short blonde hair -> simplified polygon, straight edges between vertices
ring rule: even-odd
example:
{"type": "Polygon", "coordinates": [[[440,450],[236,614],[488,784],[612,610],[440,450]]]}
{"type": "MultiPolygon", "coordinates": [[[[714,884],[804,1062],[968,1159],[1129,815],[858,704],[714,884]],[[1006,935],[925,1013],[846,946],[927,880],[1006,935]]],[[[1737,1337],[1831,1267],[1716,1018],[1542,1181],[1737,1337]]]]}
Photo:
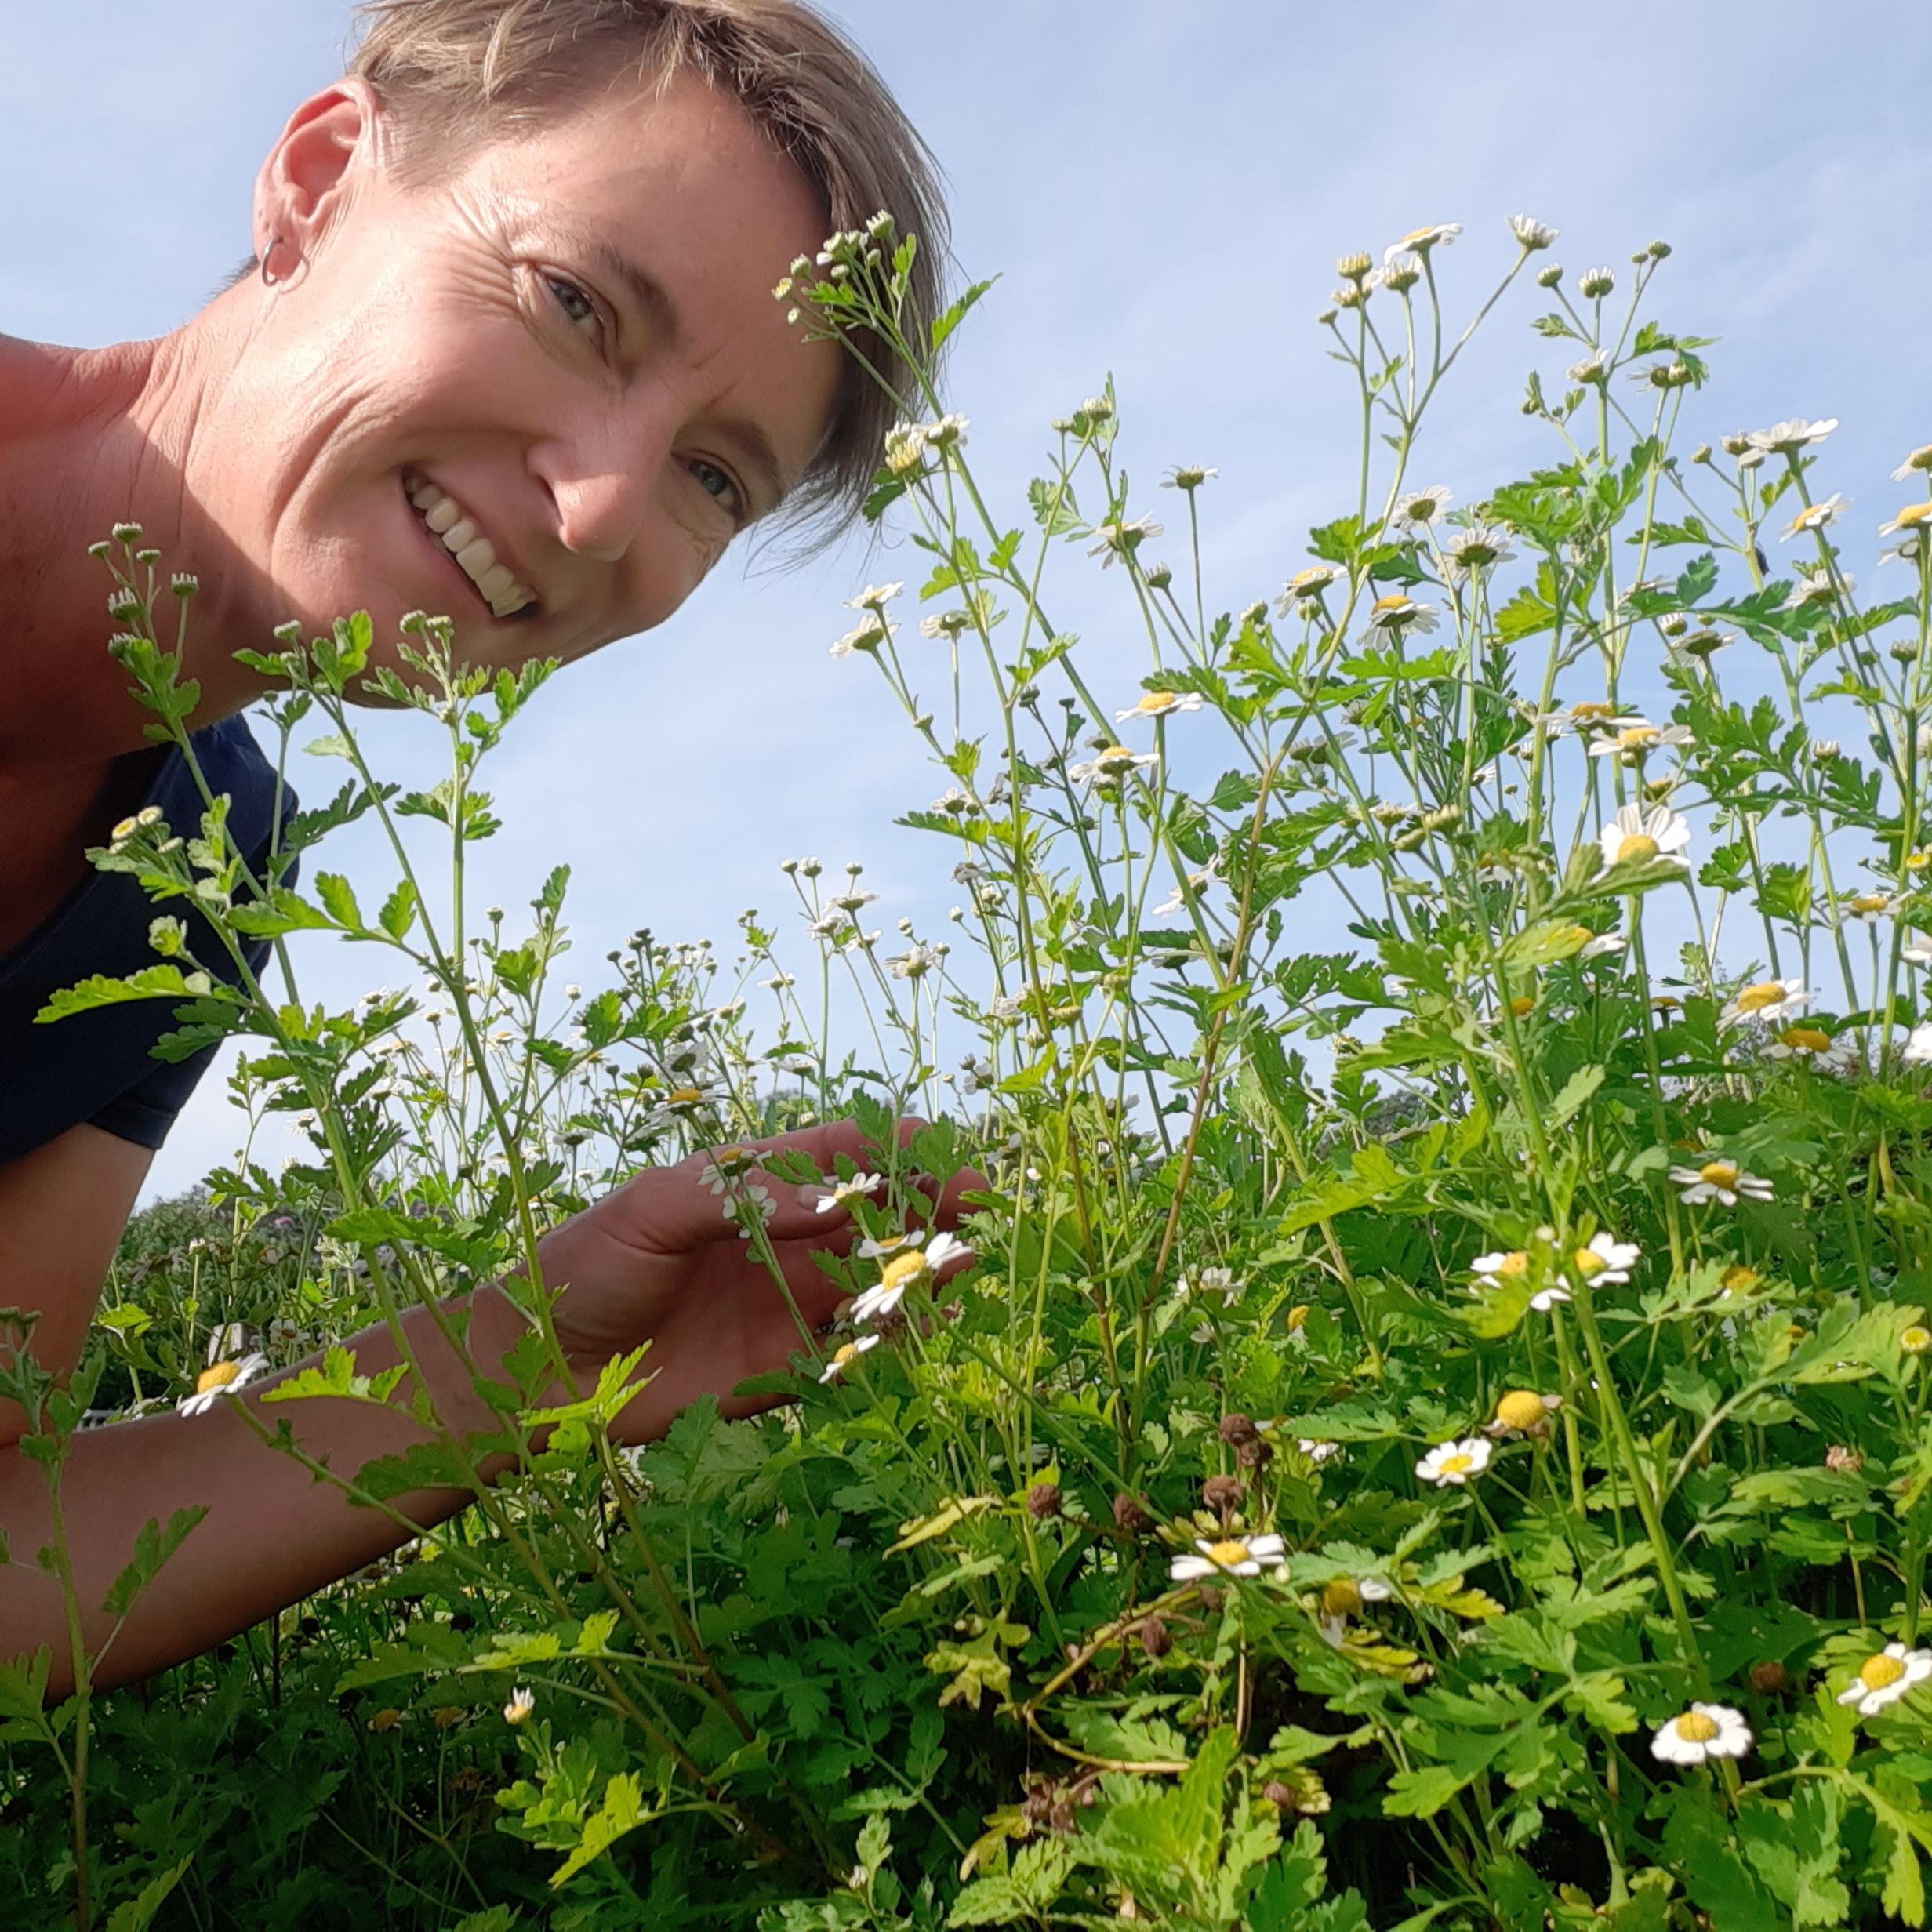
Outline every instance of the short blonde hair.
{"type": "MultiPolygon", "coordinates": [[[[924,342],[942,305],[949,224],[934,158],[868,60],[833,27],[800,0],[365,0],[356,11],[362,31],[347,71],[368,81],[395,120],[398,176],[410,186],[432,185],[492,137],[532,125],[626,85],[663,88],[680,73],[692,73],[737,100],[772,147],[792,161],[817,194],[830,231],[859,227],[881,209],[920,239],[905,321],[910,340],[924,342]]],[[[787,521],[841,524],[858,513],[880,462],[885,433],[898,415],[917,410],[908,371],[877,342],[860,343],[868,361],[902,393],[896,400],[848,357],[830,432],[809,474],[785,507],[787,521]]]]}

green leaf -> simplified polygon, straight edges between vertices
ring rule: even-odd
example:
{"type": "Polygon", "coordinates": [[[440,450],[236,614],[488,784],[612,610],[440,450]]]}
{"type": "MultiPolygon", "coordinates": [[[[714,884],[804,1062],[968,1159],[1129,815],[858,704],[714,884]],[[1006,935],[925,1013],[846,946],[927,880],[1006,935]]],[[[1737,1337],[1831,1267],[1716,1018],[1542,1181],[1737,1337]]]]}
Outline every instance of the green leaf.
{"type": "Polygon", "coordinates": [[[173,1890],[190,1867],[193,1853],[151,1879],[138,1894],[118,1905],[105,1923],[104,1932],[146,1932],[159,1907],[173,1890]]]}
{"type": "Polygon", "coordinates": [[[326,872],[318,872],[314,882],[316,895],[331,917],[340,925],[357,933],[367,929],[355,894],[347,879],[341,875],[326,872]]]}
{"type": "Polygon", "coordinates": [[[646,1811],[638,1779],[627,1771],[612,1777],[606,1787],[603,1802],[597,1813],[585,1823],[580,1843],[552,1876],[550,1883],[553,1888],[560,1887],[630,1832],[646,1822],[651,1814],[646,1811]]]}

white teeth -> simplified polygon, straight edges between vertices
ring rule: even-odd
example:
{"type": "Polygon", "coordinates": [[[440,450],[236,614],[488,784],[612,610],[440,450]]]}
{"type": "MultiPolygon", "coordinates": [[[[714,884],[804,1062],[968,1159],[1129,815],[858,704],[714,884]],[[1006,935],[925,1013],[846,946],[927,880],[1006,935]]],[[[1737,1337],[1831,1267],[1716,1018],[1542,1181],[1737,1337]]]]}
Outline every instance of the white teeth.
{"type": "Polygon", "coordinates": [[[409,499],[430,531],[438,537],[499,619],[509,617],[535,601],[534,594],[515,579],[508,567],[498,561],[493,547],[453,498],[427,480],[419,479],[409,488],[409,499]]]}

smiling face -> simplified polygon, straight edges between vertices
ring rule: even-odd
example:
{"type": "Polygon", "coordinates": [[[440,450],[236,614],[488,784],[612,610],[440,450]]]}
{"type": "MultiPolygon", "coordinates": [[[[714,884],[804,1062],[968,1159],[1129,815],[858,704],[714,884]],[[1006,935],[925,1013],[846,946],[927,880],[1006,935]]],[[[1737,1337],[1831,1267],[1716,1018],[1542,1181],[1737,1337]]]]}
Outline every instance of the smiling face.
{"type": "Polygon", "coordinates": [[[696,586],[741,528],[769,513],[806,471],[831,422],[841,367],[833,345],[804,343],[770,291],[793,257],[817,249],[826,220],[804,177],[767,145],[738,104],[681,74],[656,98],[603,100],[483,149],[436,186],[405,188],[381,158],[392,147],[372,93],[347,81],[305,103],[263,170],[256,221],[277,284],[238,289],[259,311],[216,408],[197,427],[187,464],[189,488],[262,583],[261,630],[292,615],[311,635],[340,613],[367,608],[384,641],[412,608],[453,618],[459,659],[509,666],[539,655],[572,659],[664,621],[696,586]]]}

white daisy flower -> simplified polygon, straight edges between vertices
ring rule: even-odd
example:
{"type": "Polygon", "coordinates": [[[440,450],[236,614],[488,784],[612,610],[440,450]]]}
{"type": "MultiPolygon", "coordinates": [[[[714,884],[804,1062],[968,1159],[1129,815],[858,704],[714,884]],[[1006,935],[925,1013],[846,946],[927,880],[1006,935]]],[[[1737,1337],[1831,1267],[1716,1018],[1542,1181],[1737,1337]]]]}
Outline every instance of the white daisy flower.
{"type": "Polygon", "coordinates": [[[1434,630],[1439,621],[1434,605],[1418,601],[1402,592],[1393,592],[1378,597],[1371,608],[1368,619],[1369,628],[1381,630],[1392,636],[1404,634],[1411,631],[1424,634],[1434,630]]]}
{"type": "Polygon", "coordinates": [[[1778,540],[1781,542],[1806,532],[1821,530],[1834,522],[1850,506],[1850,500],[1834,492],[1830,497],[1800,510],[1791,520],[1778,540]]]}
{"type": "Polygon", "coordinates": [[[525,1687],[516,1687],[502,1710],[506,1722],[514,1726],[525,1722],[535,1712],[536,1702],[533,1694],[525,1687]]]}
{"type": "Polygon", "coordinates": [[[930,616],[921,619],[920,633],[928,638],[956,641],[972,626],[972,616],[968,610],[955,608],[930,616]]]}
{"type": "Polygon", "coordinates": [[[1901,465],[1892,473],[1892,481],[1905,481],[1916,472],[1932,471],[1932,444],[1916,448],[1908,456],[1901,465]]]}
{"type": "Polygon", "coordinates": [[[1298,1451],[1318,1465],[1332,1458],[1341,1452],[1341,1445],[1336,1442],[1306,1438],[1298,1438],[1296,1445],[1298,1451]]]}
{"type": "Polygon", "coordinates": [[[1424,254],[1436,245],[1447,246],[1462,232],[1461,223],[1436,223],[1414,229],[1385,249],[1383,259],[1385,268],[1398,256],[1406,252],[1424,254]]]}
{"type": "Polygon", "coordinates": [[[1174,916],[1184,910],[1189,895],[1198,895],[1208,886],[1218,880],[1218,860],[1211,860],[1206,868],[1186,874],[1186,892],[1178,883],[1168,899],[1150,910],[1149,917],[1162,919],[1174,916]]]}
{"type": "Polygon", "coordinates": [[[1505,1279],[1519,1279],[1528,1271],[1528,1257],[1523,1251],[1500,1251],[1477,1256],[1470,1265],[1470,1269],[1485,1286],[1498,1287],[1505,1279]]]}
{"type": "Polygon", "coordinates": [[[1570,1261],[1571,1270],[1585,1282],[1592,1285],[1624,1284],[1629,1281],[1629,1269],[1640,1257],[1641,1251],[1637,1244],[1618,1241],[1607,1231],[1599,1231],[1587,1245],[1575,1251],[1570,1261]]]}
{"type": "Polygon", "coordinates": [[[1397,499],[1391,513],[1391,523],[1404,529],[1415,530],[1433,525],[1453,499],[1447,486],[1438,485],[1404,495],[1397,499]]]}
{"type": "Polygon", "coordinates": [[[934,1233],[922,1246],[906,1244],[886,1260],[879,1282],[862,1291],[855,1300],[850,1313],[855,1321],[872,1321],[893,1312],[911,1288],[928,1285],[941,1267],[956,1256],[968,1252],[964,1244],[947,1233],[934,1233]]]}
{"type": "Polygon", "coordinates": [[[872,612],[883,619],[885,605],[903,592],[903,583],[896,582],[881,586],[869,586],[856,597],[845,601],[846,608],[872,612]]]}
{"type": "Polygon", "coordinates": [[[1167,691],[1150,691],[1144,692],[1135,705],[1114,713],[1116,723],[1148,717],[1158,717],[1179,712],[1199,711],[1204,701],[1199,693],[1167,691]]]}
{"type": "Polygon", "coordinates": [[[1473,526],[1457,534],[1444,547],[1445,567],[1452,578],[1459,578],[1476,569],[1484,568],[1513,559],[1517,554],[1510,547],[1503,532],[1485,526],[1473,526]]]}
{"type": "Polygon", "coordinates": [[[1932,1676],[1932,1649],[1909,1649],[1904,1643],[1894,1641],[1866,1659],[1847,1687],[1836,1696],[1839,1705],[1855,1705],[1860,1716],[1870,1716],[1903,1698],[1912,1687],[1932,1676]]]}
{"type": "Polygon", "coordinates": [[[1747,1019],[1756,1019],[1769,1022],[1799,1015],[1814,997],[1805,987],[1800,978],[1756,982],[1741,989],[1720,1012],[1719,1025],[1726,1028],[1747,1019]]]}
{"type": "Polygon", "coordinates": [[[1690,841],[1691,827],[1686,818],[1661,804],[1647,808],[1636,804],[1620,806],[1614,819],[1600,830],[1599,841],[1606,868],[1633,862],[1665,859],[1680,864],[1684,862],[1676,856],[1690,841]]]}
{"type": "Polygon", "coordinates": [[[1781,1030],[1763,1048],[1763,1057],[1770,1060],[1793,1059],[1825,1072],[1840,1073],[1850,1072],[1862,1062],[1856,1042],[1847,1036],[1832,1037],[1821,1027],[1798,1024],[1781,1030]]]}
{"type": "Polygon", "coordinates": [[[855,652],[874,651],[882,647],[897,632],[897,623],[873,615],[836,641],[829,648],[828,654],[842,659],[855,652]]]}
{"type": "Polygon", "coordinates": [[[198,1375],[194,1393],[180,1400],[176,1405],[177,1413],[184,1416],[194,1416],[212,1408],[223,1397],[232,1395],[269,1367],[269,1357],[260,1351],[252,1351],[238,1360],[225,1360],[212,1363],[198,1375]]]}
{"type": "MultiPolygon", "coordinates": [[[[1792,591],[1785,600],[1785,608],[1795,609],[1832,601],[1838,594],[1838,584],[1828,566],[1799,567],[1792,591]]],[[[1850,595],[1855,588],[1855,579],[1845,575],[1841,578],[1846,594],[1850,595]]]]}
{"type": "Polygon", "coordinates": [[[850,1200],[868,1197],[885,1182],[884,1176],[862,1171],[837,1183],[818,1198],[814,1211],[822,1214],[842,1206],[850,1200]]]}
{"type": "Polygon", "coordinates": [[[821,1385],[827,1384],[840,1378],[862,1354],[878,1345],[882,1338],[876,1333],[867,1333],[842,1345],[827,1358],[818,1379],[821,1385]]]}
{"type": "Polygon", "coordinates": [[[1932,1021],[1921,1022],[1912,1028],[1901,1051],[1901,1060],[1905,1065],[1918,1066],[1932,1063],[1932,1021]]]}
{"type": "Polygon", "coordinates": [[[1640,717],[1619,717],[1609,721],[1607,735],[1599,737],[1588,749],[1592,757],[1616,755],[1634,760],[1658,750],[1682,747],[1695,743],[1694,735],[1688,728],[1676,724],[1658,727],[1640,717]]]}
{"type": "Polygon", "coordinates": [[[1095,532],[1100,540],[1089,549],[1088,555],[1102,557],[1102,568],[1109,568],[1117,557],[1131,557],[1141,543],[1163,534],[1164,525],[1142,516],[1137,518],[1106,521],[1097,525],[1095,532]]]}
{"type": "Polygon", "coordinates": [[[1538,252],[1548,249],[1557,238],[1559,231],[1534,220],[1526,214],[1517,214],[1509,216],[1509,225],[1513,234],[1526,252],[1538,252]]]}
{"type": "Polygon", "coordinates": [[[1889,547],[1881,552],[1879,561],[1882,564],[1894,561],[1915,563],[1919,562],[1924,551],[1924,539],[1921,535],[1916,533],[1904,538],[1897,544],[1889,547]]]}
{"type": "Polygon", "coordinates": [[[1752,1747],[1752,1734],[1741,1713],[1730,1706],[1694,1701],[1688,1710],[1669,1721],[1653,1734],[1652,1756],[1663,1761],[1681,1765],[1698,1765],[1715,1757],[1742,1757],[1752,1747]]]}
{"type": "Polygon", "coordinates": [[[1893,518],[1879,526],[1877,534],[1882,536],[1899,533],[1916,534],[1923,531],[1932,520],[1932,500],[1905,506],[1893,518]]]}
{"type": "Polygon", "coordinates": [[[1775,424],[1767,430],[1750,432],[1747,438],[1749,446],[1767,453],[1794,454],[1808,445],[1821,441],[1839,426],[1839,419],[1825,419],[1812,423],[1802,419],[1792,419],[1775,424]]]}
{"type": "Polygon", "coordinates": [[[1553,1284],[1532,1295],[1527,1305],[1531,1309],[1538,1312],[1547,1312],[1558,1303],[1571,1302],[1573,1298],[1569,1291],[1559,1284],[1553,1284]]]}
{"type": "Polygon", "coordinates": [[[1470,1476],[1486,1469],[1491,1454],[1491,1444],[1485,1437],[1475,1436],[1443,1443],[1433,1448],[1415,1464],[1415,1473],[1421,1480],[1441,1486],[1465,1486],[1470,1476]]]}
{"type": "Polygon", "coordinates": [[[888,957],[887,964],[894,978],[909,980],[917,979],[941,964],[945,955],[939,947],[920,944],[913,946],[903,954],[888,957]]]}
{"type": "Polygon", "coordinates": [[[1394,1594],[1390,1586],[1380,1578],[1367,1576],[1359,1578],[1338,1577],[1321,1587],[1316,1618],[1325,1640],[1335,1648],[1342,1647],[1349,1619],[1360,1614],[1368,1603],[1389,1601],[1394,1594]]]}
{"type": "Polygon", "coordinates": [[[1683,1189],[1680,1198],[1686,1204],[1701,1204],[1714,1199],[1727,1208],[1736,1205],[1739,1197],[1763,1202],[1774,1197],[1771,1182],[1743,1170],[1734,1161],[1716,1158],[1696,1168],[1674,1164],[1669,1171],[1669,1182],[1683,1189]]]}
{"type": "Polygon", "coordinates": [[[1921,966],[1932,964],[1932,939],[1919,935],[1905,943],[1900,949],[1901,957],[1909,963],[1921,966]]]}
{"type": "Polygon", "coordinates": [[[1067,777],[1077,783],[1112,779],[1121,776],[1133,768],[1149,766],[1159,762],[1160,754],[1155,752],[1135,753],[1117,744],[1102,750],[1093,760],[1075,764],[1067,768],[1067,777]]]}
{"type": "Polygon", "coordinates": [[[1228,1538],[1215,1541],[1196,1538],[1196,1553],[1177,1555],[1171,1560],[1171,1579],[1175,1582],[1191,1582],[1215,1575],[1252,1576],[1258,1574],[1264,1565],[1275,1565],[1284,1560],[1284,1538],[1277,1534],[1266,1534],[1247,1538],[1228,1538]]]}
{"type": "Polygon", "coordinates": [[[1843,911],[1849,918],[1868,924],[1875,924],[1893,912],[1897,902],[1890,895],[1883,892],[1854,895],[1843,902],[1843,911]]]}
{"type": "Polygon", "coordinates": [[[1317,564],[1302,569],[1287,580],[1276,604],[1279,614],[1287,616],[1292,607],[1311,601],[1337,579],[1338,571],[1327,564],[1317,564]]]}
{"type": "Polygon", "coordinates": [[[1576,956],[1579,961],[1588,961],[1622,951],[1626,948],[1629,942],[1626,938],[1615,934],[1606,934],[1594,936],[1580,948],[1576,956]]]}
{"type": "Polygon", "coordinates": [[[1533,721],[1552,739],[1563,737],[1573,731],[1581,734],[1607,728],[1616,714],[1616,707],[1603,701],[1580,701],[1558,711],[1536,714],[1533,721]]]}

